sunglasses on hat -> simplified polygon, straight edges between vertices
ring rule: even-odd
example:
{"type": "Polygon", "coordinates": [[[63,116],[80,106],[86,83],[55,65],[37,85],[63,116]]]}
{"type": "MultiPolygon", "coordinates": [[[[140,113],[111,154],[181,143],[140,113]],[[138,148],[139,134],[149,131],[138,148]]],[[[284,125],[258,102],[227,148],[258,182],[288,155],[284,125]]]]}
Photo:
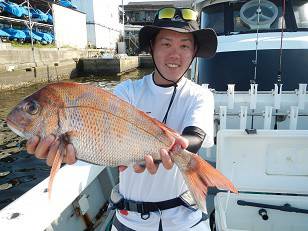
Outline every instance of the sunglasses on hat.
{"type": "Polygon", "coordinates": [[[177,16],[181,17],[183,20],[192,21],[196,21],[198,16],[198,13],[195,11],[189,8],[178,8],[170,7],[166,7],[161,9],[160,9],[157,14],[158,19],[172,19],[176,17],[177,16]]]}

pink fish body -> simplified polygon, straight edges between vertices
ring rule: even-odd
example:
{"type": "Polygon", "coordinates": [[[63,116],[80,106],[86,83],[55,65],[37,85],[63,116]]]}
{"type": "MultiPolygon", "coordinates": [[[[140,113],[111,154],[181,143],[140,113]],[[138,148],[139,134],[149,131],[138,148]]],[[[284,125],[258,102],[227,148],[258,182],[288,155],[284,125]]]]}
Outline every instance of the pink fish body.
{"type": "MultiPolygon", "coordinates": [[[[133,106],[110,93],[100,88],[89,85],[68,82],[49,84],[20,102],[9,114],[7,118],[8,126],[16,133],[28,139],[36,135],[43,138],[50,134],[55,135],[60,141],[60,149],[52,167],[50,186],[53,178],[62,161],[66,143],[72,143],[76,151],[76,157],[81,160],[95,164],[109,166],[130,165],[144,161],[145,155],[151,155],[154,160],[160,160],[159,149],[164,148],[170,151],[176,139],[177,133],[133,106]]],[[[205,210],[205,197],[209,186],[222,188],[236,192],[237,191],[230,181],[200,157],[181,148],[173,148],[171,157],[180,170],[194,198],[200,209],[205,210]]]]}

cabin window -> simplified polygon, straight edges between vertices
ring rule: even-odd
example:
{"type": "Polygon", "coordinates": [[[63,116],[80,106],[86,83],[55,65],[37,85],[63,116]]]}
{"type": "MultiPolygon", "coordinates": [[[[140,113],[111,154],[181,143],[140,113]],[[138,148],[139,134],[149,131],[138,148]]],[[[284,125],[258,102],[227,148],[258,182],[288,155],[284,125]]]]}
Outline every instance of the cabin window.
{"type": "Polygon", "coordinates": [[[249,1],[242,1],[226,2],[210,5],[203,8],[201,15],[201,28],[211,27],[216,31],[218,35],[223,35],[243,33],[256,33],[257,29],[261,32],[268,32],[281,31],[283,25],[285,31],[294,31],[298,28],[308,28],[308,5],[307,0],[286,0],[286,6],[285,17],[283,18],[282,0],[271,0],[261,1],[261,10],[263,17],[260,21],[270,21],[258,26],[257,23],[253,26],[253,21],[257,21],[256,13],[259,2],[258,0],[251,0],[249,1]],[[245,18],[249,20],[244,20],[245,18]]]}
{"type": "Polygon", "coordinates": [[[297,26],[299,29],[304,28],[308,29],[308,4],[307,0],[297,0],[292,2],[293,4],[293,9],[296,21],[297,26]]]}
{"type": "MultiPolygon", "coordinates": [[[[242,3],[235,3],[231,5],[233,5],[233,10],[234,32],[242,32],[257,31],[257,16],[256,12],[257,6],[249,6],[242,3]],[[244,16],[251,21],[251,24],[246,22],[244,16]],[[242,9],[242,15],[240,14],[242,9]]],[[[264,4],[264,2],[262,6],[262,0],[261,3],[261,16],[259,16],[260,23],[259,30],[269,30],[269,31],[281,29],[282,27],[282,19],[283,21],[282,12],[281,1],[268,1],[271,5],[264,4]],[[272,17],[273,22],[269,23],[261,24],[265,22],[263,15],[268,18],[269,21],[272,17]],[[275,17],[274,13],[276,11],[277,15],[275,17]]],[[[255,1],[256,4],[259,1],[255,1]]],[[[285,27],[285,21],[284,24],[284,29],[285,27]]]]}
{"type": "Polygon", "coordinates": [[[211,7],[205,8],[201,15],[201,27],[204,28],[213,28],[216,32],[218,34],[223,34],[224,32],[224,5],[222,4],[218,4],[211,7]]]}

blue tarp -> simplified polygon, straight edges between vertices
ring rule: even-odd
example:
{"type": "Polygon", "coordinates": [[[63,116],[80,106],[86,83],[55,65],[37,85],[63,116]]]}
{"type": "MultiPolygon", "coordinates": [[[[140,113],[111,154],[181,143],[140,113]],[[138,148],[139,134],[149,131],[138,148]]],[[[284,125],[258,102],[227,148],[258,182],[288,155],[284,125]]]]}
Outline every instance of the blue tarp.
{"type": "Polygon", "coordinates": [[[53,43],[55,40],[54,34],[50,34],[49,32],[50,37],[51,36],[53,43]]]}
{"type": "MultiPolygon", "coordinates": [[[[0,0],[0,9],[4,10],[3,9],[7,6],[6,5],[3,0],[0,0]]],[[[0,10],[0,12],[1,12],[1,11],[0,10]]]]}
{"type": "MultiPolygon", "coordinates": [[[[31,40],[30,31],[29,29],[24,29],[23,32],[25,33],[26,37],[25,39],[27,40],[31,40]]],[[[42,38],[33,32],[32,31],[32,36],[33,40],[37,41],[41,41],[42,39],[42,38]]]]}
{"type": "Polygon", "coordinates": [[[20,39],[24,40],[26,38],[26,34],[21,30],[16,29],[12,28],[4,28],[2,29],[10,35],[9,38],[11,40],[20,39]]]}
{"type": "Polygon", "coordinates": [[[0,37],[8,37],[11,35],[9,34],[3,30],[1,28],[0,30],[0,37]]]}
{"type": "Polygon", "coordinates": [[[25,12],[24,8],[19,6],[20,5],[18,5],[14,3],[1,1],[2,5],[4,5],[3,10],[3,11],[8,13],[16,17],[21,17],[25,15],[26,15],[25,12]]]}
{"type": "MultiPolygon", "coordinates": [[[[29,12],[28,8],[24,6],[20,6],[20,10],[21,9],[24,16],[28,17],[29,16],[29,12]]],[[[30,17],[32,17],[32,13],[30,11],[30,17]]]]}
{"type": "Polygon", "coordinates": [[[47,22],[50,24],[53,24],[53,18],[51,14],[47,13],[48,18],[47,22]]]}
{"type": "Polygon", "coordinates": [[[32,9],[34,8],[30,9],[30,11],[32,14],[32,18],[34,18],[38,20],[40,22],[47,22],[48,20],[48,15],[44,13],[41,10],[37,9],[32,9]]]}
{"type": "Polygon", "coordinates": [[[44,32],[34,31],[32,32],[36,34],[36,35],[41,37],[42,38],[41,42],[49,43],[49,44],[53,42],[53,36],[52,38],[51,34],[44,32]]]}
{"type": "Polygon", "coordinates": [[[59,3],[59,5],[69,8],[76,9],[78,8],[69,1],[67,0],[60,0],[59,3]]]}

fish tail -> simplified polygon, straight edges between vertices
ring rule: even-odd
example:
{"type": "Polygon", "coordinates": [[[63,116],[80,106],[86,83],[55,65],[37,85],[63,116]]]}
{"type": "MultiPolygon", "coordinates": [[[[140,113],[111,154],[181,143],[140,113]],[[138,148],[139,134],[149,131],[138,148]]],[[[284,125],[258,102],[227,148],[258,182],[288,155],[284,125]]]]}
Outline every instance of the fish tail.
{"type": "Polygon", "coordinates": [[[173,158],[176,164],[177,164],[181,171],[187,185],[194,198],[197,205],[202,211],[206,212],[205,198],[209,187],[216,187],[222,189],[229,190],[235,193],[238,193],[237,189],[234,186],[231,181],[226,178],[225,176],[199,156],[190,152],[186,150],[182,149],[177,157],[173,158]],[[178,159],[179,156],[181,160],[178,159]],[[178,162],[181,161],[181,163],[178,162]]]}

